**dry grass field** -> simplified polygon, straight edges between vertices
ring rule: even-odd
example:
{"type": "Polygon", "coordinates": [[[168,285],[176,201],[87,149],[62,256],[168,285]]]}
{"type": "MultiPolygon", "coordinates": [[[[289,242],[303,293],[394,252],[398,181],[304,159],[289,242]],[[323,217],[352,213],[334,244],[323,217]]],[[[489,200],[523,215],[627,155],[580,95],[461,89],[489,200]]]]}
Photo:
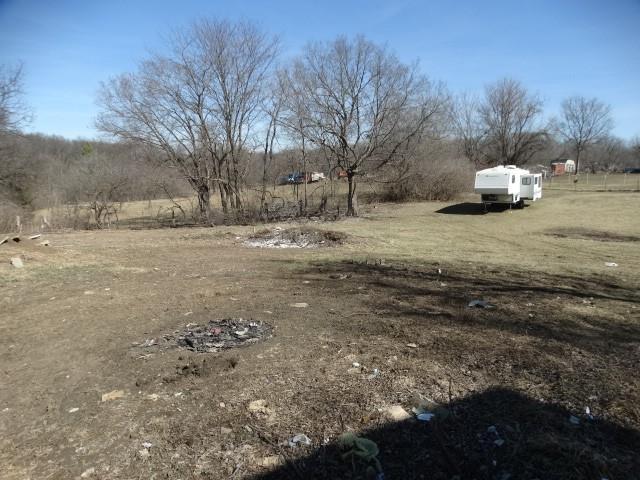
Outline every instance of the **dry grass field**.
{"type": "MultiPolygon", "coordinates": [[[[333,222],[307,222],[303,227],[345,233],[344,244],[314,248],[250,248],[243,242],[263,226],[92,231],[43,235],[52,245],[46,248],[29,241],[0,245],[0,462],[2,479],[66,479],[373,478],[374,455],[387,479],[567,479],[640,479],[640,210],[639,194],[553,190],[525,210],[481,212],[475,197],[452,203],[383,204],[366,208],[361,217],[333,222]],[[272,337],[251,345],[210,353],[195,353],[172,341],[188,324],[238,317],[272,325],[272,337]],[[339,435],[349,431],[376,442],[378,455],[339,444],[339,435]],[[436,413],[430,423],[416,420],[412,407],[436,413]],[[311,445],[288,445],[295,434],[307,434],[311,445]],[[409,417],[389,417],[388,408],[400,405],[409,417]],[[495,308],[468,308],[475,298],[490,302],[495,308]],[[9,258],[21,256],[25,268],[12,268],[9,258]]],[[[299,225],[284,223],[267,227],[285,230],[299,225]]]]}

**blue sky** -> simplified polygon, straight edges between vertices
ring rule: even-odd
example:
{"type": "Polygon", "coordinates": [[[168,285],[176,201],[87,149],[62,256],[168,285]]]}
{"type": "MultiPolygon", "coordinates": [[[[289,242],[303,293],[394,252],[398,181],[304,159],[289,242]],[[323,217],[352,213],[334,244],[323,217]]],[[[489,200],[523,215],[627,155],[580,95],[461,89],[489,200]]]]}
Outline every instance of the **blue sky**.
{"type": "Polygon", "coordinates": [[[101,81],[134,68],[152,50],[162,49],[163,35],[202,16],[254,20],[264,29],[280,36],[284,46],[283,59],[296,54],[309,40],[329,40],[340,34],[362,34],[374,41],[386,44],[405,61],[419,60],[421,69],[433,79],[445,81],[453,93],[465,91],[480,93],[485,85],[505,76],[513,77],[544,98],[547,115],[555,115],[563,98],[572,95],[595,96],[612,105],[616,126],[614,133],[624,138],[640,135],[640,0],[547,0],[477,1],[467,0],[431,2],[414,0],[386,1],[242,1],[150,1],[0,0],[0,63],[25,62],[27,100],[34,109],[35,119],[28,130],[74,138],[79,137],[92,138],[99,134],[91,127],[96,114],[95,95],[101,81]]]}

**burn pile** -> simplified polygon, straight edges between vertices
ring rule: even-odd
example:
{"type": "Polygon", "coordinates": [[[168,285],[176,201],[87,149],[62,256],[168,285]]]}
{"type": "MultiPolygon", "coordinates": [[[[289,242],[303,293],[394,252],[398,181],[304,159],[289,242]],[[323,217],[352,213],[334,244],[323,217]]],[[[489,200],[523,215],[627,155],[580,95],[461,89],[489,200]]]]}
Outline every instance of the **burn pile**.
{"type": "Polygon", "coordinates": [[[245,320],[241,319],[233,319],[211,320],[206,325],[188,324],[187,329],[177,336],[177,344],[196,352],[216,352],[223,349],[227,349],[255,343],[270,336],[272,332],[272,328],[268,323],[245,320]]]}

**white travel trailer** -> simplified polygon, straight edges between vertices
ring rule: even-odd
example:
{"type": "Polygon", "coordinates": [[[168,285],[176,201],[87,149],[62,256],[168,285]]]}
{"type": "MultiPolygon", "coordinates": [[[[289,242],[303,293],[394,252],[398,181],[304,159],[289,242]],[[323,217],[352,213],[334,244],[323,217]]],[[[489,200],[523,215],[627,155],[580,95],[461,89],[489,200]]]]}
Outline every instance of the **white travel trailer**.
{"type": "Polygon", "coordinates": [[[505,204],[519,208],[524,208],[524,200],[536,201],[542,197],[542,174],[532,174],[527,170],[518,168],[512,165],[507,166],[499,166],[478,171],[476,174],[474,191],[481,195],[481,200],[485,208],[492,204],[505,204]]]}

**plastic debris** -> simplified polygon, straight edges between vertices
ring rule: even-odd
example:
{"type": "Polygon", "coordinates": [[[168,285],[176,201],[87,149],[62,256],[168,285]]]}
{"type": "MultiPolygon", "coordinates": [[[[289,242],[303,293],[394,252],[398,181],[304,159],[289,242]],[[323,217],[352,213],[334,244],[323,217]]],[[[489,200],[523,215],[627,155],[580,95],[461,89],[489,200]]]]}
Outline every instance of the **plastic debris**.
{"type": "Polygon", "coordinates": [[[424,413],[419,413],[416,417],[418,420],[426,422],[430,422],[435,416],[435,414],[430,412],[422,412],[424,413]]]}
{"type": "Polygon", "coordinates": [[[569,422],[574,425],[578,425],[580,424],[580,420],[578,417],[571,415],[569,418],[569,422]]]}
{"type": "Polygon", "coordinates": [[[148,442],[143,442],[142,445],[145,449],[149,449],[153,446],[152,443],[148,442]]]}
{"type": "Polygon", "coordinates": [[[75,408],[71,408],[68,412],[70,413],[74,413],[80,410],[79,409],[78,407],[73,407],[75,408]]]}
{"type": "Polygon", "coordinates": [[[300,445],[307,445],[305,446],[311,445],[311,439],[307,436],[304,434],[298,434],[296,435],[290,439],[288,443],[290,447],[294,448],[300,445]]]}
{"type": "Polygon", "coordinates": [[[495,305],[483,300],[476,299],[469,302],[468,307],[473,308],[487,308],[487,309],[491,308],[495,308],[495,305]]]}
{"type": "Polygon", "coordinates": [[[618,264],[614,262],[605,262],[605,266],[610,267],[618,267],[618,264]]]}
{"type": "Polygon", "coordinates": [[[405,345],[408,347],[411,348],[418,348],[418,345],[415,343],[409,343],[405,345]]]}
{"type": "Polygon", "coordinates": [[[586,406],[585,409],[585,413],[587,417],[589,420],[593,420],[594,418],[594,416],[592,414],[589,406],[586,406]]]}
{"type": "Polygon", "coordinates": [[[290,304],[290,307],[297,308],[306,308],[310,305],[308,303],[302,302],[298,302],[300,303],[296,303],[290,304]]]}
{"type": "Polygon", "coordinates": [[[352,365],[354,368],[359,368],[361,366],[360,363],[356,362],[353,362],[352,365]]]}

